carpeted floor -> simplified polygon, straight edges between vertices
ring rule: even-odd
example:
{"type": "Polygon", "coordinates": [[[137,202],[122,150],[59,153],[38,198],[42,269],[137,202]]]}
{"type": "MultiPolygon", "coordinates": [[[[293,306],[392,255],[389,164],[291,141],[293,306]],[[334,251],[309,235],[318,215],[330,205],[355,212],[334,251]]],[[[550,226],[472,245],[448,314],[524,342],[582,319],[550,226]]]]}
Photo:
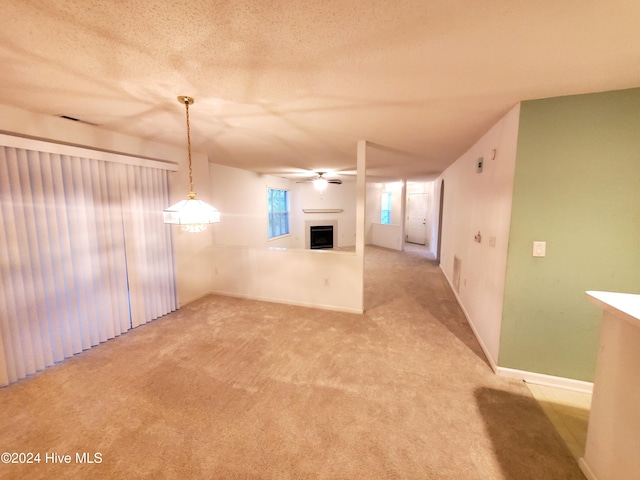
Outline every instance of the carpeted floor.
{"type": "Polygon", "coordinates": [[[0,464],[0,479],[105,478],[128,479],[482,479],[543,480],[584,479],[570,453],[524,384],[493,375],[438,266],[415,246],[403,253],[367,246],[364,316],[215,296],[208,297],[0,391],[0,452],[40,452],[40,464],[0,464]],[[101,463],[79,463],[75,453],[79,454],[101,463]],[[70,454],[70,463],[51,463],[64,460],[70,454]]]}

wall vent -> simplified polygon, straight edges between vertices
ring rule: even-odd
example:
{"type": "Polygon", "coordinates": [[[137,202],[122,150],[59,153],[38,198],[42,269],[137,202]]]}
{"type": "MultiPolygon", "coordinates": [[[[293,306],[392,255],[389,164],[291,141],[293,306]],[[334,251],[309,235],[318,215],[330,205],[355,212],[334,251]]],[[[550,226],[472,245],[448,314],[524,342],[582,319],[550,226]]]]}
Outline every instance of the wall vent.
{"type": "Polygon", "coordinates": [[[56,116],[63,119],[71,120],[72,121],[81,123],[93,126],[98,126],[98,124],[97,124],[83,120],[67,115],[66,115],[61,114],[56,116]]]}
{"type": "Polygon", "coordinates": [[[453,271],[453,286],[455,291],[459,293],[460,284],[461,270],[461,260],[458,256],[454,256],[453,271]]]}

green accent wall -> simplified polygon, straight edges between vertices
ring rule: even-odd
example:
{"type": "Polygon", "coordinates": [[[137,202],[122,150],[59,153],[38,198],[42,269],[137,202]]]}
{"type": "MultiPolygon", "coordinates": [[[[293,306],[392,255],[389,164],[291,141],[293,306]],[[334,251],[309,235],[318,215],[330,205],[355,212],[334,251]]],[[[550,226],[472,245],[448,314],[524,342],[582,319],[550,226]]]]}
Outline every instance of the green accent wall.
{"type": "Polygon", "coordinates": [[[640,88],[530,101],[521,104],[503,316],[498,365],[505,367],[593,382],[597,352],[601,311],[586,298],[585,290],[598,290],[640,293],[640,88]],[[532,241],[547,241],[545,258],[532,257],[532,241]]]}

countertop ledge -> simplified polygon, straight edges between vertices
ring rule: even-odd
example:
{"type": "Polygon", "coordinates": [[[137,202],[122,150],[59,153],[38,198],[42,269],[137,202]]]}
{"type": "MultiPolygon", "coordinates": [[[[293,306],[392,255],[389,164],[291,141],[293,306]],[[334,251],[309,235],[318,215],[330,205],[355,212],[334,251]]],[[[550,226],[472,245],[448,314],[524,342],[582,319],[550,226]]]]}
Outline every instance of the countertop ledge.
{"type": "Polygon", "coordinates": [[[640,327],[640,299],[640,295],[636,294],[614,292],[594,291],[587,291],[586,293],[595,304],[606,310],[610,310],[614,313],[620,314],[640,327]]]}

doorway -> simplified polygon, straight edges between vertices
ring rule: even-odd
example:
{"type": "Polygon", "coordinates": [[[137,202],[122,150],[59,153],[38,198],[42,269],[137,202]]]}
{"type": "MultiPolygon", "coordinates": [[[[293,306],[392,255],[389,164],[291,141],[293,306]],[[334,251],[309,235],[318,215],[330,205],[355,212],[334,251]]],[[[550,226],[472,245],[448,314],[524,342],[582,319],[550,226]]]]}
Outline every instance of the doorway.
{"type": "Polygon", "coordinates": [[[407,200],[407,211],[406,242],[422,245],[426,245],[427,235],[427,215],[428,193],[409,193],[407,200]]]}

